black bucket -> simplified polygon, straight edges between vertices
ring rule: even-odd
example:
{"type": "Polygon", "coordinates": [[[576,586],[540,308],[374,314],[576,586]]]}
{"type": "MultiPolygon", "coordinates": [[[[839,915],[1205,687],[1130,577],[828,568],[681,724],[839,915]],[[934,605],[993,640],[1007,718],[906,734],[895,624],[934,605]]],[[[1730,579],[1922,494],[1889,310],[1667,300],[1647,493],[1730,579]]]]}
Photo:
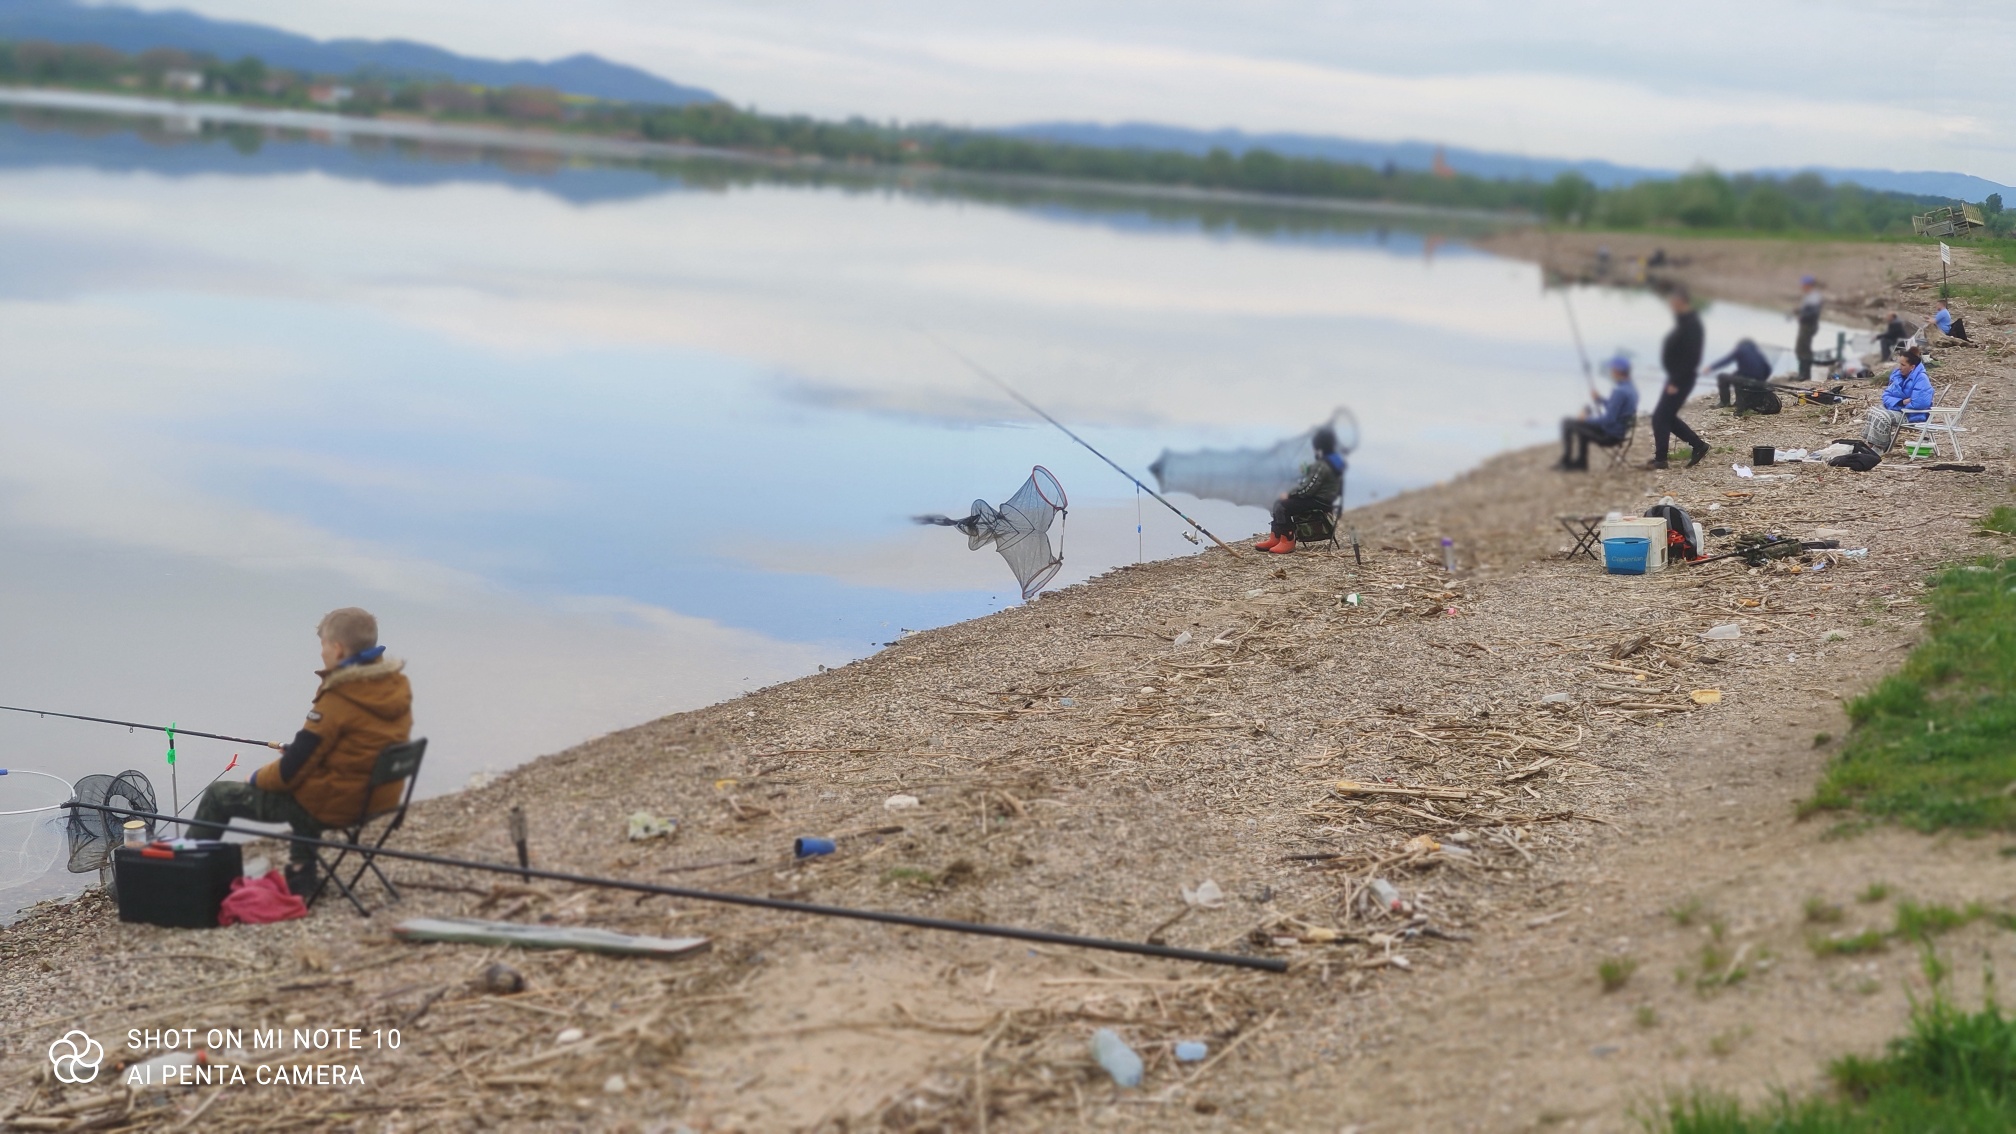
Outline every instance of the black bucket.
{"type": "Polygon", "coordinates": [[[1756,466],[1767,466],[1775,464],[1775,446],[1754,446],[1752,452],[1752,463],[1756,466]]]}

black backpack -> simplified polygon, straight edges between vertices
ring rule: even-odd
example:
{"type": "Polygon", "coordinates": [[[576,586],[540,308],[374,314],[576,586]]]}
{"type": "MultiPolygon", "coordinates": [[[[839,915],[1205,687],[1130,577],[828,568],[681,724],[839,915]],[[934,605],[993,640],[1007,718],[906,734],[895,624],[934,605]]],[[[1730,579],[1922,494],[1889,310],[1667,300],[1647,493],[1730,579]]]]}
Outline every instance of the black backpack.
{"type": "Polygon", "coordinates": [[[1646,517],[1664,517],[1668,526],[1668,559],[1694,560],[1701,557],[1703,553],[1699,543],[1697,526],[1688,514],[1677,505],[1659,504],[1645,510],[1646,517]]]}
{"type": "Polygon", "coordinates": [[[1837,439],[1837,443],[1843,443],[1851,445],[1854,451],[1832,459],[1827,463],[1833,467],[1844,467],[1860,472],[1870,471],[1882,461],[1882,455],[1870,445],[1859,439],[1837,439]]]}
{"type": "Polygon", "coordinates": [[[1782,411],[1782,403],[1777,393],[1768,384],[1739,378],[1734,383],[1734,407],[1737,414],[1754,413],[1765,415],[1775,415],[1782,411]]]}

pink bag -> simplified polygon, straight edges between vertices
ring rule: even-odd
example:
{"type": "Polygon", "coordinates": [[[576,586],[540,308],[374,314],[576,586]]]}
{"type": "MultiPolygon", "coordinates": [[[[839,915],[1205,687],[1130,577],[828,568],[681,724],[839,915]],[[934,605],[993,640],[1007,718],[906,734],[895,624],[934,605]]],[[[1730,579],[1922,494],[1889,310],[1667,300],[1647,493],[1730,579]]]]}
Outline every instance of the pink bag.
{"type": "Polygon", "coordinates": [[[241,877],[232,882],[230,891],[220,906],[218,920],[219,926],[229,926],[240,923],[259,924],[305,917],[308,911],[304,901],[288,889],[283,871],[275,869],[258,878],[241,877]]]}

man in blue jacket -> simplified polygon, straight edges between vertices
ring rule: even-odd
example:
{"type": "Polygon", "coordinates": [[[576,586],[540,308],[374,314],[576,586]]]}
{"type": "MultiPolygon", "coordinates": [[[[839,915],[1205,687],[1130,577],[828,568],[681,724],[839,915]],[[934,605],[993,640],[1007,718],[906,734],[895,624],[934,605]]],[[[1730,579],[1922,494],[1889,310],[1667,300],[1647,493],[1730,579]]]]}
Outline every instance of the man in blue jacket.
{"type": "Polygon", "coordinates": [[[1609,362],[1609,372],[1614,384],[1608,396],[1604,397],[1592,390],[1593,411],[1586,408],[1580,417],[1563,419],[1562,424],[1563,453],[1557,468],[1568,471],[1586,471],[1588,450],[1590,443],[1607,449],[1623,442],[1635,425],[1639,401],[1637,389],[1632,381],[1630,361],[1620,354],[1609,362]]]}
{"type": "Polygon", "coordinates": [[[1870,408],[1864,440],[1880,453],[1887,452],[1894,443],[1899,430],[1907,424],[1926,421],[1934,399],[1934,392],[1921,360],[1921,349],[1914,344],[1902,349],[1899,368],[1892,371],[1879,406],[1870,408]]]}
{"type": "Polygon", "coordinates": [[[1728,354],[1706,366],[1702,373],[1714,373],[1718,383],[1719,407],[1731,407],[1732,393],[1739,381],[1767,385],[1773,369],[1770,361],[1753,339],[1743,338],[1728,354]],[[1733,367],[1725,372],[1724,367],[1733,367]]]}

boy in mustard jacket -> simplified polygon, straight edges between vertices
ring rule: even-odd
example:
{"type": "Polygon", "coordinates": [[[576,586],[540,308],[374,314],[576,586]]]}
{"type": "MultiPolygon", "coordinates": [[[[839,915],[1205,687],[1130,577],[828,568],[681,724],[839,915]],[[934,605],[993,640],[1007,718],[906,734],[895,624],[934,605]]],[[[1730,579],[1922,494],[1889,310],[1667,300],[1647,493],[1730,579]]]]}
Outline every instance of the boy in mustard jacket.
{"type": "MultiPolygon", "coordinates": [[[[274,744],[281,757],[258,770],[248,783],[222,782],[211,785],[196,811],[191,838],[219,838],[223,832],[213,825],[237,818],[289,825],[296,834],[316,839],[325,828],[350,826],[364,813],[368,781],[378,757],[387,746],[406,741],[412,732],[411,691],[402,661],[385,656],[374,615],[355,607],[331,611],[317,625],[323,668],[316,673],[322,679],[304,725],[289,744],[274,744]]],[[[316,848],[293,842],[287,876],[290,889],[304,897],[313,890],[316,848]]],[[[398,805],[404,783],[381,784],[369,802],[371,812],[398,805]]]]}

